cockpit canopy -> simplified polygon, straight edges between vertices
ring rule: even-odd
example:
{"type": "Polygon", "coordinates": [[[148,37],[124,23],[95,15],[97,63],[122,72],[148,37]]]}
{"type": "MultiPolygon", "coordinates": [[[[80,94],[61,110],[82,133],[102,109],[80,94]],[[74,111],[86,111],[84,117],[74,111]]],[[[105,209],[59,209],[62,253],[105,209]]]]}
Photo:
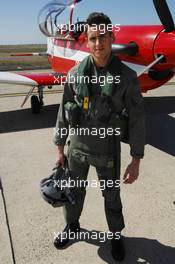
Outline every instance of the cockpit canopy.
{"type": "Polygon", "coordinates": [[[38,16],[38,19],[39,27],[41,31],[45,36],[49,37],[66,38],[66,36],[71,35],[70,33],[72,24],[73,11],[76,4],[77,3],[81,1],[82,0],[54,0],[49,3],[42,8],[38,16]]]}

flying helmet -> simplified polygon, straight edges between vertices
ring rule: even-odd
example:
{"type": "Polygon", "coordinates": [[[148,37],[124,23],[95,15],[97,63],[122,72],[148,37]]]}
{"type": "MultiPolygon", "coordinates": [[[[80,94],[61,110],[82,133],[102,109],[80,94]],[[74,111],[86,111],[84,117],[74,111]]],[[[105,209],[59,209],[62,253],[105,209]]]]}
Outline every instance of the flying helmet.
{"type": "Polygon", "coordinates": [[[40,191],[43,198],[43,199],[54,207],[59,207],[63,206],[67,203],[74,205],[75,203],[75,197],[73,191],[69,188],[68,184],[70,175],[69,172],[67,159],[65,156],[64,168],[60,165],[58,165],[54,168],[52,173],[48,178],[44,178],[40,183],[40,191]]]}

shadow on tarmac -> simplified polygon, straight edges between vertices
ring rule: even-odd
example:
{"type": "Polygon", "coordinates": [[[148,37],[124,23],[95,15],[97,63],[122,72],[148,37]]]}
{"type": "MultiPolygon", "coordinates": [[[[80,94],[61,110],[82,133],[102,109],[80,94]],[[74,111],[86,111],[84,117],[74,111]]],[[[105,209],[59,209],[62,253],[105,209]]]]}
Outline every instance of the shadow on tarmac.
{"type": "MultiPolygon", "coordinates": [[[[175,113],[175,97],[144,97],[145,104],[146,116],[146,143],[151,145],[156,148],[161,150],[175,157],[175,119],[167,114],[175,113]]],[[[0,133],[6,133],[22,131],[37,129],[54,127],[55,125],[58,108],[58,104],[46,106],[41,110],[40,114],[34,115],[31,113],[31,109],[18,110],[5,112],[0,113],[0,133]]]]}
{"type": "MultiPolygon", "coordinates": [[[[139,238],[128,237],[124,237],[124,242],[126,250],[126,256],[124,261],[121,262],[124,264],[130,264],[143,263],[156,264],[160,263],[165,264],[174,264],[175,254],[175,248],[170,247],[162,244],[155,239],[139,238]]],[[[109,264],[114,264],[118,263],[112,258],[111,253],[111,248],[110,239],[106,240],[107,236],[107,233],[102,232],[94,230],[89,231],[89,230],[81,228],[81,232],[84,235],[74,238],[76,239],[71,240],[69,244],[62,249],[66,249],[75,243],[81,242],[85,242],[99,247],[98,252],[99,257],[104,261],[109,264]],[[95,233],[95,238],[94,236],[95,233]]]]}
{"type": "Polygon", "coordinates": [[[146,143],[173,156],[175,156],[175,118],[168,115],[175,112],[175,97],[146,97],[148,98],[144,98],[145,102],[146,120],[146,143]]]}
{"type": "Polygon", "coordinates": [[[0,133],[7,133],[23,131],[46,128],[54,127],[55,126],[58,109],[59,105],[55,103],[55,105],[44,106],[41,110],[39,114],[32,114],[32,113],[31,109],[22,109],[13,111],[3,112],[0,113],[0,133]]]}

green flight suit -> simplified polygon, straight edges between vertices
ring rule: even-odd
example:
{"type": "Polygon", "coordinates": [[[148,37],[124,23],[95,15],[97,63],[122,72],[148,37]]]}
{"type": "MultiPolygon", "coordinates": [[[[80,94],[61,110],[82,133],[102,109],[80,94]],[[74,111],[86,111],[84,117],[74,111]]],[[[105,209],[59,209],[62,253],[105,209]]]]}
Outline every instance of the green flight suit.
{"type": "MultiPolygon", "coordinates": [[[[122,205],[120,197],[120,188],[113,186],[108,187],[107,184],[108,180],[112,180],[114,182],[120,178],[120,141],[119,137],[112,135],[102,137],[90,133],[87,135],[82,135],[76,134],[70,136],[70,141],[68,151],[68,159],[71,178],[77,182],[82,180],[86,181],[90,165],[95,166],[99,180],[103,180],[106,181],[106,188],[102,192],[104,197],[106,217],[110,232],[116,232],[121,231],[124,227],[124,221],[122,211],[122,205]]],[[[111,98],[111,103],[115,112],[116,113],[120,113],[125,107],[129,116],[129,142],[131,150],[130,155],[136,158],[143,158],[144,152],[145,129],[144,124],[144,110],[143,99],[140,92],[139,86],[135,72],[118,60],[115,56],[112,55],[106,67],[102,69],[97,68],[94,63],[92,57],[88,64],[90,75],[102,76],[112,71],[112,74],[116,73],[120,63],[121,80],[120,85],[114,85],[111,98]]],[[[54,139],[55,145],[65,145],[68,134],[69,122],[66,116],[65,106],[67,102],[76,102],[75,98],[77,93],[77,83],[70,83],[69,81],[65,83],[63,98],[62,102],[59,108],[54,139]],[[68,132],[63,135],[60,134],[61,129],[68,132]]],[[[86,190],[86,186],[80,187],[79,185],[74,187],[77,202],[76,205],[65,205],[65,216],[68,224],[76,222],[80,217],[83,207],[86,190]]],[[[93,113],[100,112],[98,108],[98,100],[102,94],[103,85],[95,84],[90,83],[89,87],[90,91],[89,96],[89,100],[93,109],[93,113]]],[[[78,125],[79,128],[88,128],[90,132],[95,128],[99,131],[99,129],[112,127],[108,122],[99,121],[93,118],[88,119],[84,118],[78,125]]],[[[85,60],[70,71],[71,75],[76,77],[85,60]]],[[[86,116],[83,111],[83,107],[81,107],[82,113],[86,116]]]]}

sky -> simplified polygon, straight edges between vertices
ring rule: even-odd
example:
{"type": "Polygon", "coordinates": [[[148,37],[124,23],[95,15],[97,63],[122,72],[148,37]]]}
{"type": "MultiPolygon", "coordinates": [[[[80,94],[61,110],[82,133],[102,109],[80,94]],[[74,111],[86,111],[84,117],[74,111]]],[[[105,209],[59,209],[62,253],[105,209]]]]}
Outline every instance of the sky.
{"type": "MultiPolygon", "coordinates": [[[[25,44],[46,43],[46,38],[40,31],[38,25],[38,15],[43,6],[49,3],[51,1],[45,0],[1,0],[0,7],[0,45],[13,44],[25,44]]],[[[112,20],[113,24],[129,25],[136,24],[160,24],[160,21],[155,10],[153,5],[152,0],[83,0],[75,7],[74,18],[76,22],[77,16],[81,20],[85,20],[89,13],[94,11],[98,11],[106,13],[112,20]]],[[[167,0],[167,2],[175,20],[175,0],[167,0]]]]}

